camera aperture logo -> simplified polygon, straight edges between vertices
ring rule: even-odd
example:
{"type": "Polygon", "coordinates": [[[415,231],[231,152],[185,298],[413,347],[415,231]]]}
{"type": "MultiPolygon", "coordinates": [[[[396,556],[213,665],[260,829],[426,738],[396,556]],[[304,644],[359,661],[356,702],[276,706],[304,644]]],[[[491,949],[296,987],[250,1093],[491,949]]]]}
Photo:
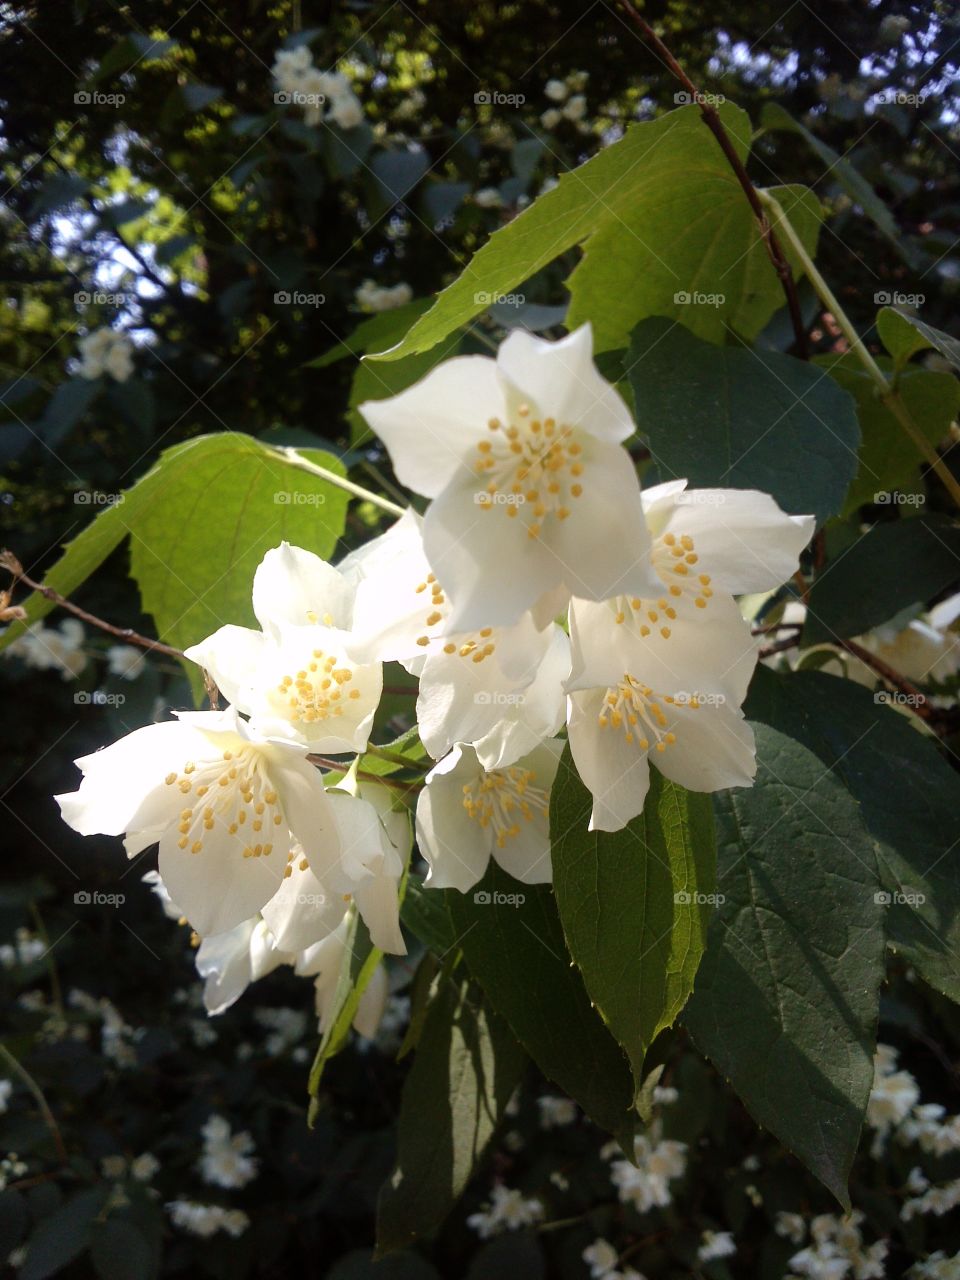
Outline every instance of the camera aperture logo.
{"type": "Polygon", "coordinates": [[[693,892],[683,890],[675,892],[673,901],[677,905],[691,905],[702,906],[706,905],[719,907],[725,903],[726,899],[722,893],[714,893],[708,894],[698,891],[693,892]]]}
{"type": "Polygon", "coordinates": [[[876,892],[873,896],[874,904],[888,906],[892,905],[921,906],[927,901],[925,893],[906,890],[898,890],[891,892],[882,890],[876,892]]]}
{"type": "Polygon", "coordinates": [[[73,898],[74,904],[80,906],[99,906],[120,907],[125,903],[126,897],[121,893],[106,893],[99,890],[81,890],[75,892],[73,898]]]}
{"type": "Polygon", "coordinates": [[[473,898],[474,903],[479,906],[486,906],[490,905],[519,907],[525,903],[525,895],[521,893],[506,893],[499,891],[492,891],[479,890],[474,893],[473,898]]]}

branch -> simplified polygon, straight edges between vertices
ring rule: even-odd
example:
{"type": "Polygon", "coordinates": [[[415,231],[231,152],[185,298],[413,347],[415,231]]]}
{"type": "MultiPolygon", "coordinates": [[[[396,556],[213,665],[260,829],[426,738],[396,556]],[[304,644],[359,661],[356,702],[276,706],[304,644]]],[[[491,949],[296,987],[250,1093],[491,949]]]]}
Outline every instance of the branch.
{"type": "Polygon", "coordinates": [[[704,122],[711,131],[728,161],[755,215],[765,247],[783,288],[794,332],[796,347],[801,358],[807,359],[809,355],[806,332],[790,265],[777,238],[758,194],[715,108],[693,82],[661,39],[634,6],[633,0],[621,0],[621,7],[629,19],[640,31],[645,39],[699,107],[704,122]]]}

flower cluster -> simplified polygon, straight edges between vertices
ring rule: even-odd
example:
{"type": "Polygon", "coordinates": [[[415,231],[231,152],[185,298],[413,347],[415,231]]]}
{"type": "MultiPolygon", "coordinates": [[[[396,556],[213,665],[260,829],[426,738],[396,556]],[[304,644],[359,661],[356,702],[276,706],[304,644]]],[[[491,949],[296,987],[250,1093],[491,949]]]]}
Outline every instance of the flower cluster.
{"type": "Polygon", "coordinates": [[[363,107],[355,94],[347,77],[340,72],[332,71],[325,72],[314,66],[311,50],[307,44],[300,44],[293,48],[278,50],[271,70],[278,89],[278,98],[288,104],[303,107],[305,124],[315,126],[327,118],[344,130],[354,129],[362,123],[364,118],[363,107]]]}
{"type": "Polygon", "coordinates": [[[132,345],[128,335],[107,327],[102,327],[81,338],[78,344],[81,360],[77,373],[86,380],[95,380],[106,375],[119,382],[125,382],[133,372],[132,345]]]}
{"type": "Polygon", "coordinates": [[[413,294],[409,284],[402,282],[394,286],[381,286],[369,278],[364,280],[355,292],[355,301],[362,310],[369,313],[377,313],[397,308],[411,301],[413,294]]]}

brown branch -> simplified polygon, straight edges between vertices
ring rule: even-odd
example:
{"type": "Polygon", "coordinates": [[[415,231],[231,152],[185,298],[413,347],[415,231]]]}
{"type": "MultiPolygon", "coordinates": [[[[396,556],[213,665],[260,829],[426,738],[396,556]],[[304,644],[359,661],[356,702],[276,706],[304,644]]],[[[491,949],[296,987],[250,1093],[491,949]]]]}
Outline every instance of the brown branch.
{"type": "Polygon", "coordinates": [[[38,583],[28,576],[16,556],[5,548],[0,553],[0,568],[6,569],[12,575],[13,583],[22,582],[30,589],[89,624],[131,644],[172,657],[183,659],[185,654],[180,650],[144,636],[129,628],[121,628],[103,620],[74,604],[54,589],[38,583]]]}
{"type": "Polygon", "coordinates": [[[705,124],[711,131],[729,163],[750,205],[759,226],[761,235],[771,261],[783,288],[794,332],[797,351],[801,358],[807,359],[809,355],[806,332],[790,265],[776,236],[754,186],[715,108],[709,100],[697,87],[661,39],[634,6],[633,0],[621,0],[622,9],[671,72],[698,106],[705,124]]]}
{"type": "MultiPolygon", "coordinates": [[[[405,793],[422,789],[422,783],[413,781],[407,782],[394,778],[389,775],[379,775],[366,770],[358,769],[355,774],[359,779],[378,783],[405,793]]],[[[345,773],[349,771],[350,765],[312,752],[305,757],[309,762],[324,769],[345,773]]]]}
{"type": "Polygon", "coordinates": [[[906,705],[925,721],[935,719],[934,709],[930,706],[926,697],[915,685],[871,652],[854,641],[847,639],[837,641],[839,647],[849,653],[871,669],[887,683],[903,694],[906,705]]]}

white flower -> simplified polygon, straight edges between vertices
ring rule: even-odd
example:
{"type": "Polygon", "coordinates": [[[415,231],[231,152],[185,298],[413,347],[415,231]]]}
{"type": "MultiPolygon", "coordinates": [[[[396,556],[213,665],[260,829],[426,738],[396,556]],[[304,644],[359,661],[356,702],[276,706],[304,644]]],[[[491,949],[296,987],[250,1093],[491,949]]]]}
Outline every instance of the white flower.
{"type": "Polygon", "coordinates": [[[151,1152],[145,1152],[133,1159],[130,1163],[130,1174],[135,1180],[143,1182],[150,1182],[159,1171],[161,1166],[159,1161],[151,1152]]]}
{"type": "Polygon", "coordinates": [[[222,1230],[234,1238],[241,1236],[249,1227],[249,1218],[242,1210],[229,1210],[217,1205],[205,1205],[185,1200],[176,1200],[165,1204],[175,1226],[201,1237],[210,1237],[222,1230]]]}
{"type": "Polygon", "coordinates": [[[496,358],[465,356],[446,361],[398,396],[358,406],[371,427],[384,439],[401,483],[433,500],[423,521],[424,544],[430,567],[452,597],[451,631],[512,624],[544,596],[558,591],[600,601],[621,592],[642,596],[658,589],[647,561],[650,544],[634,467],[621,443],[635,431],[630,413],[616,390],[600,376],[592,361],[592,331],[587,324],[559,342],[549,342],[517,329],[501,344],[496,358]],[[610,512],[616,512],[617,534],[611,537],[610,512]]]}
{"type": "Polygon", "coordinates": [[[916,1263],[910,1268],[906,1274],[909,1280],[960,1280],[960,1252],[948,1258],[943,1251],[938,1251],[929,1255],[924,1261],[916,1263]]]}
{"type": "Polygon", "coordinates": [[[204,1004],[210,1016],[218,1015],[234,1004],[250,984],[267,975],[283,964],[293,964],[296,958],[293,953],[281,951],[266,923],[258,917],[254,917],[225,932],[204,938],[197,950],[195,960],[197,971],[205,981],[203,996],[204,1004]]]}
{"type": "Polygon", "coordinates": [[[878,1044],[874,1063],[875,1073],[865,1118],[866,1124],[877,1131],[874,1146],[875,1155],[879,1152],[888,1133],[906,1119],[919,1099],[919,1087],[910,1072],[897,1070],[897,1050],[890,1046],[878,1044]]]}
{"type": "Polygon", "coordinates": [[[108,648],[106,654],[109,673],[130,681],[135,680],[142,672],[146,664],[146,651],[131,645],[115,645],[108,648]]]}
{"type": "Polygon", "coordinates": [[[589,80],[589,72],[581,70],[572,72],[566,76],[566,83],[572,92],[580,92],[584,90],[589,80]]]}
{"type": "Polygon", "coordinates": [[[615,1247],[603,1238],[597,1238],[593,1243],[584,1249],[581,1256],[590,1268],[590,1275],[596,1280],[601,1280],[609,1275],[616,1267],[619,1255],[615,1247]]]}
{"type": "Polygon", "coordinates": [[[410,302],[413,296],[412,288],[407,283],[400,283],[392,287],[381,286],[371,279],[367,279],[355,290],[355,301],[365,311],[376,313],[397,308],[410,302]]]}
{"type": "Polygon", "coordinates": [[[359,100],[351,91],[334,98],[330,110],[330,116],[339,127],[346,130],[354,129],[364,122],[364,113],[362,105],[359,100]]]}
{"type": "Polygon", "coordinates": [[[416,817],[417,837],[421,853],[431,867],[425,883],[437,888],[457,888],[463,893],[484,877],[491,855],[504,870],[524,883],[545,883],[551,879],[549,820],[549,798],[563,745],[560,740],[550,740],[508,768],[485,772],[472,748],[459,745],[427,775],[426,784],[418,798],[416,817]]]}
{"type": "Polygon", "coordinates": [[[319,752],[361,751],[365,746],[382,690],[381,664],[359,665],[347,658],[352,597],[348,584],[335,568],[313,554],[285,542],[265,555],[253,578],[253,610],[262,628],[261,632],[229,624],[186,651],[186,656],[209,671],[224,694],[238,709],[250,715],[257,730],[265,736],[290,738],[319,752]]]}
{"type": "Polygon", "coordinates": [[[546,97],[555,102],[561,102],[565,100],[569,92],[567,84],[558,79],[549,79],[544,86],[544,93],[546,97]]]}
{"type": "Polygon", "coordinates": [[[264,740],[231,709],[223,712],[180,713],[178,720],[141,728],[101,751],[76,761],[84,775],[79,791],[56,797],[65,821],[83,835],[128,833],[124,844],[130,857],[159,841],[159,871],[169,892],[201,937],[224,932],[249,919],[276,893],[293,840],[298,840],[312,866],[321,875],[339,860],[338,838],[322,779],[295,745],[264,740]]]}
{"type": "Polygon", "coordinates": [[[538,1098],[537,1102],[540,1112],[540,1129],[547,1130],[565,1126],[574,1122],[577,1116],[577,1106],[570,1098],[545,1095],[538,1098]]]}
{"type": "Polygon", "coordinates": [[[241,1188],[257,1177],[258,1162],[251,1154],[254,1150],[254,1142],[250,1133],[245,1131],[233,1135],[230,1125],[224,1117],[215,1114],[210,1116],[201,1131],[204,1141],[204,1146],[200,1161],[200,1173],[207,1183],[225,1188],[241,1188]]]}
{"type": "MultiPolygon", "coordinates": [[[[320,1033],[327,1031],[335,1014],[335,998],[342,966],[348,953],[347,941],[351,920],[349,912],[338,927],[324,939],[306,950],[298,959],[296,972],[303,976],[312,976],[315,980],[315,1005],[320,1033]]],[[[352,1026],[362,1036],[371,1040],[376,1034],[385,1009],[388,995],[387,975],[383,966],[379,964],[361,996],[352,1026]]]]}
{"type": "Polygon", "coordinates": [[[23,661],[30,667],[37,670],[59,670],[64,680],[73,679],[83,671],[87,661],[83,648],[85,633],[83,626],[76,618],[63,619],[58,629],[47,628],[40,622],[35,623],[9,645],[7,652],[23,661]]]}
{"type": "Polygon", "coordinates": [[[543,1217],[543,1206],[537,1199],[525,1199],[519,1189],[509,1189],[501,1184],[493,1188],[489,1204],[481,1211],[467,1217],[467,1225],[473,1228],[483,1240],[507,1230],[513,1230],[532,1225],[543,1217]]]}
{"type": "Polygon", "coordinates": [[[561,113],[564,118],[573,121],[580,121],[585,116],[587,109],[587,101],[584,96],[579,94],[570,98],[564,105],[561,113]]]}
{"type": "Polygon", "coordinates": [[[494,187],[484,187],[475,192],[473,198],[475,204],[482,208],[499,208],[503,206],[503,200],[500,191],[494,187]]]}
{"type": "Polygon", "coordinates": [[[704,1230],[701,1237],[701,1242],[697,1251],[698,1260],[704,1262],[734,1255],[737,1251],[731,1232],[715,1232],[711,1230],[704,1230]]]}
{"type": "Polygon", "coordinates": [[[625,1203],[631,1203],[642,1213],[654,1207],[667,1207],[672,1199],[669,1183],[685,1174],[687,1159],[687,1145],[673,1140],[658,1140],[655,1130],[650,1136],[640,1135],[635,1140],[635,1165],[620,1159],[611,1165],[611,1180],[618,1190],[619,1199],[625,1203]]]}
{"type": "Polygon", "coordinates": [[[919,1196],[906,1200],[902,1206],[900,1215],[903,1220],[908,1221],[918,1214],[922,1215],[931,1214],[939,1217],[951,1211],[960,1204],[960,1178],[938,1186],[931,1186],[919,1196]]]}
{"type": "Polygon", "coordinates": [[[544,128],[548,130],[553,130],[560,124],[563,118],[561,111],[556,108],[549,108],[541,114],[540,120],[544,128]]]}
{"type": "Polygon", "coordinates": [[[254,1010],[254,1019],[262,1026],[272,1033],[265,1038],[264,1047],[268,1055],[275,1057],[280,1056],[293,1047],[301,1040],[307,1029],[307,1017],[301,1009],[264,1007],[254,1010]]]}
{"type": "Polygon", "coordinates": [[[124,382],[133,373],[132,344],[127,335],[104,326],[84,336],[79,342],[81,361],[78,370],[80,376],[89,380],[94,380],[106,374],[117,381],[124,382]]]}
{"type": "Polygon", "coordinates": [[[806,1226],[803,1218],[800,1214],[778,1210],[775,1220],[775,1231],[777,1235],[787,1239],[792,1243],[798,1245],[803,1241],[806,1231],[806,1226]]]}

